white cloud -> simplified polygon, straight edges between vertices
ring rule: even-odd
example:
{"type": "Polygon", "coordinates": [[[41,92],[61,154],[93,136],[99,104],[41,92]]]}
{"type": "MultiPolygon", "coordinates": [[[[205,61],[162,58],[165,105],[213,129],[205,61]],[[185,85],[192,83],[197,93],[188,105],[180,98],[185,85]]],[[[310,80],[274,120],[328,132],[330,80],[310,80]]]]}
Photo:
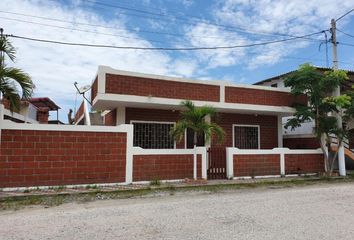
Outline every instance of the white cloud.
{"type": "MultiPolygon", "coordinates": [[[[199,23],[199,24],[186,28],[186,37],[192,46],[199,47],[199,46],[210,47],[221,46],[242,45],[248,42],[240,35],[236,33],[223,31],[219,27],[215,26],[208,25],[203,23],[199,23]]],[[[227,66],[234,65],[241,62],[245,54],[245,49],[219,49],[217,50],[204,50],[196,52],[199,61],[206,62],[209,68],[213,68],[221,66],[227,66]]]]}
{"type": "MultiPolygon", "coordinates": [[[[197,67],[195,62],[187,58],[185,64],[182,60],[176,61],[165,53],[154,51],[122,50],[95,48],[76,47],[33,42],[10,38],[17,50],[17,60],[16,65],[29,73],[32,77],[36,85],[35,96],[49,96],[62,107],[61,114],[61,119],[65,120],[69,108],[74,108],[75,90],[72,84],[76,81],[82,86],[91,83],[96,73],[98,65],[107,65],[119,69],[157,74],[191,76],[197,67]]],[[[103,33],[108,35],[96,34],[24,23],[0,19],[7,34],[11,34],[46,39],[51,39],[59,41],[114,45],[121,46],[131,46],[152,47],[152,44],[126,29],[124,25],[124,20],[117,18],[107,21],[95,13],[72,6],[72,8],[61,6],[57,3],[50,1],[40,1],[2,0],[0,10],[22,13],[65,20],[74,22],[87,23],[97,25],[114,26],[119,29],[108,29],[90,26],[74,25],[67,23],[61,23],[40,19],[36,19],[2,13],[2,17],[16,18],[39,23],[59,26],[103,33]],[[122,38],[110,35],[120,35],[126,38],[122,38]]]]}
{"type": "MultiPolygon", "coordinates": [[[[344,13],[349,9],[353,7],[353,0],[334,1],[330,0],[303,0],[285,1],[263,0],[228,0],[226,1],[219,1],[214,10],[214,15],[217,21],[221,24],[237,27],[243,27],[256,32],[274,32],[283,33],[291,35],[303,35],[325,29],[329,28],[331,18],[337,17],[344,13]]],[[[252,69],[262,65],[272,65],[280,62],[284,56],[288,56],[296,51],[309,45],[309,42],[303,42],[293,41],[285,43],[270,45],[263,47],[259,47],[252,49],[247,57],[246,65],[252,69]]],[[[340,24],[344,25],[348,19],[344,19],[340,24]]],[[[264,37],[264,41],[270,40],[264,37]]],[[[251,39],[250,34],[247,39],[251,39]]]]}

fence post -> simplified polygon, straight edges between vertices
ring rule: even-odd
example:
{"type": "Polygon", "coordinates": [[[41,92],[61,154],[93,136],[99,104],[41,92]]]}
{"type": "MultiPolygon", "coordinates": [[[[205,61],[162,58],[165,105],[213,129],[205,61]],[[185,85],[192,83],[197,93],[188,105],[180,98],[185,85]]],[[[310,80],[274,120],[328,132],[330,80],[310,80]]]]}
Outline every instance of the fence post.
{"type": "Polygon", "coordinates": [[[282,177],[285,176],[285,154],[283,150],[280,154],[280,174],[282,177]]]}
{"type": "Polygon", "coordinates": [[[201,168],[202,172],[201,175],[202,179],[207,179],[207,148],[205,147],[200,147],[199,150],[200,148],[201,158],[201,168]]]}
{"type": "Polygon", "coordinates": [[[226,174],[228,179],[233,179],[234,175],[233,160],[233,151],[232,153],[233,148],[226,148],[226,174]]]}
{"type": "Polygon", "coordinates": [[[126,184],[131,184],[133,181],[133,125],[127,125],[128,129],[127,129],[126,156],[126,169],[125,180],[126,184]]]}

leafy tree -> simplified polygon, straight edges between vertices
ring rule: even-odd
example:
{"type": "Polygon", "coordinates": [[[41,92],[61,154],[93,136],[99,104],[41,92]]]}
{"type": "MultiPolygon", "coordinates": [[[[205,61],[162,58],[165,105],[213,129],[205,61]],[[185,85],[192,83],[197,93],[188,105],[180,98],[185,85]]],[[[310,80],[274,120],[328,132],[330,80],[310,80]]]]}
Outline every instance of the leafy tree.
{"type": "Polygon", "coordinates": [[[19,110],[21,101],[21,99],[28,100],[32,95],[34,87],[35,87],[29,75],[24,72],[20,69],[6,66],[5,61],[6,58],[13,62],[15,61],[15,49],[8,39],[4,36],[0,36],[0,91],[4,98],[8,99],[10,103],[10,111],[19,110]],[[21,91],[19,91],[18,86],[20,87],[21,91]]]}
{"type": "Polygon", "coordinates": [[[209,115],[210,117],[215,116],[216,112],[214,108],[210,106],[195,107],[194,103],[188,100],[180,102],[183,107],[187,109],[181,112],[181,118],[171,130],[170,134],[178,141],[182,140],[185,134],[185,132],[188,128],[193,130],[194,134],[193,142],[196,147],[198,136],[205,136],[206,142],[209,142],[214,134],[217,138],[217,142],[222,142],[224,138],[225,134],[224,130],[219,126],[215,123],[211,123],[207,122],[205,118],[209,115]]]}
{"type": "Polygon", "coordinates": [[[296,96],[305,95],[308,101],[308,105],[294,105],[296,111],[293,118],[289,119],[284,127],[293,129],[301,126],[303,122],[314,121],[315,125],[313,131],[324,153],[325,163],[327,173],[331,174],[333,170],[335,160],[338,154],[339,146],[343,145],[343,141],[347,137],[348,131],[345,126],[344,128],[338,126],[337,116],[341,116],[343,120],[343,125],[346,126],[348,121],[353,117],[354,109],[353,105],[354,96],[351,92],[337,96],[333,96],[333,91],[348,79],[346,72],[341,70],[332,70],[324,72],[320,72],[314,67],[309,64],[302,64],[298,70],[285,79],[285,86],[291,88],[291,92],[296,96]],[[334,150],[332,143],[334,139],[337,139],[338,147],[334,150]],[[332,151],[335,154],[328,154],[332,151]]]}

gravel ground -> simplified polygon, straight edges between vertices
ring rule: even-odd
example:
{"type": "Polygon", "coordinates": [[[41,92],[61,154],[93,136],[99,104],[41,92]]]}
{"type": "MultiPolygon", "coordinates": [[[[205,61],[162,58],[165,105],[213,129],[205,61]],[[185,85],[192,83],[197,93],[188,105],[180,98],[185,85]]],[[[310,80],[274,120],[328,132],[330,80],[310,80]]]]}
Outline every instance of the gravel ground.
{"type": "Polygon", "coordinates": [[[163,195],[120,200],[108,200],[85,203],[72,203],[50,208],[36,207],[13,211],[6,211],[0,212],[0,239],[342,239],[354,239],[354,183],[340,183],[336,184],[321,184],[317,185],[277,189],[261,189],[235,190],[214,193],[198,192],[178,192],[174,195],[163,195]]]}

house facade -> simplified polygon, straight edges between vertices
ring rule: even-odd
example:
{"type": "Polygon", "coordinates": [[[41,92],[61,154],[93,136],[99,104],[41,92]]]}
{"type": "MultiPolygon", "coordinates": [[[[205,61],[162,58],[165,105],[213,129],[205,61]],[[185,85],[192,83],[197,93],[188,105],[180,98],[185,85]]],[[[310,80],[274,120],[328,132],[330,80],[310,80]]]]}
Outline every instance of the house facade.
{"type": "MultiPolygon", "coordinates": [[[[302,97],[293,97],[288,90],[263,86],[259,86],[235,84],[223,81],[205,81],[162,76],[145,74],[117,70],[104,66],[100,66],[91,88],[92,110],[104,111],[104,125],[113,126],[124,124],[134,124],[134,146],[141,147],[146,149],[193,148],[192,132],[187,131],[182,142],[175,142],[168,133],[171,128],[179,119],[181,108],[180,103],[184,100],[192,100],[196,106],[211,105],[217,110],[217,115],[210,120],[220,125],[226,133],[225,141],[219,145],[213,140],[206,145],[211,148],[225,149],[227,147],[234,147],[242,149],[272,149],[278,147],[283,147],[282,118],[293,114],[294,110],[291,106],[296,102],[303,102],[307,100],[302,97]]],[[[203,139],[199,139],[198,145],[204,145],[203,139]]]]}

